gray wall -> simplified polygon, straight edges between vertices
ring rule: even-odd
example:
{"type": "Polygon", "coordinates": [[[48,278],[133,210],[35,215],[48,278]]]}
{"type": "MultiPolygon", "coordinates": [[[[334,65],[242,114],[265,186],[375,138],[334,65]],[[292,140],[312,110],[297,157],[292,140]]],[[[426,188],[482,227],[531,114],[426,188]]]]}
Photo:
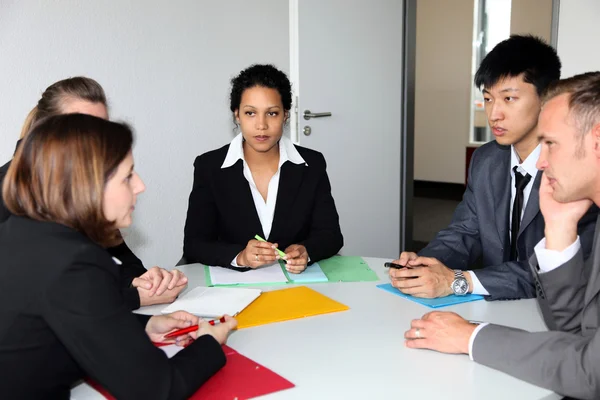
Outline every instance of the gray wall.
{"type": "Polygon", "coordinates": [[[126,240],[146,265],[172,266],[181,255],[184,223],[188,197],[192,182],[194,157],[201,153],[225,145],[233,136],[233,126],[228,108],[229,79],[243,68],[255,62],[271,62],[289,71],[288,2],[279,0],[241,1],[149,0],[95,1],[57,0],[51,1],[0,0],[0,154],[0,162],[10,159],[24,119],[49,84],[69,76],[84,75],[99,80],[109,96],[111,119],[131,122],[138,133],[134,153],[137,169],[147,185],[147,190],[139,199],[132,228],[125,232],[126,240]]]}
{"type": "Polygon", "coordinates": [[[472,41],[473,35],[473,0],[456,0],[450,1],[428,0],[417,0],[415,99],[415,126],[414,179],[419,180],[460,183],[464,182],[466,146],[469,138],[470,111],[472,41]]]}
{"type": "Polygon", "coordinates": [[[561,0],[560,5],[557,49],[562,62],[562,77],[569,77],[575,74],[591,71],[600,71],[600,45],[598,39],[600,36],[600,30],[598,21],[600,20],[600,1],[596,0],[561,0]]]}

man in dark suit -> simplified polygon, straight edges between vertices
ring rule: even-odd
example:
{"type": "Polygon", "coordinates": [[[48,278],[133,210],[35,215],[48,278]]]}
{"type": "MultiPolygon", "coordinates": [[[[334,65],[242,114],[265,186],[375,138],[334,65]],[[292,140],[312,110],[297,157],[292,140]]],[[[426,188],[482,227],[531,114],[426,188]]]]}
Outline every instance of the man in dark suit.
{"type": "Polygon", "coordinates": [[[585,262],[582,249],[582,238],[577,236],[577,223],[586,213],[592,202],[600,206],[600,71],[576,76],[561,81],[547,92],[540,119],[538,135],[541,139],[542,151],[537,164],[543,172],[539,198],[540,208],[545,221],[545,237],[536,246],[530,264],[542,313],[550,332],[531,333],[518,329],[490,324],[472,324],[453,313],[444,312],[432,313],[412,322],[412,328],[405,333],[408,347],[432,349],[452,353],[467,353],[475,361],[563,395],[581,399],[600,399],[600,219],[596,226],[593,255],[585,262]]]}
{"type": "MultiPolygon", "coordinates": [[[[472,293],[486,295],[488,300],[530,298],[536,295],[532,276],[526,262],[533,252],[534,246],[544,235],[544,221],[539,209],[539,190],[542,173],[535,166],[541,150],[537,137],[537,122],[541,104],[540,96],[549,84],[559,78],[561,64],[555,50],[540,39],[530,36],[513,36],[499,44],[483,59],[475,77],[475,84],[483,90],[485,109],[495,140],[482,146],[474,153],[469,170],[467,187],[462,201],[457,208],[449,227],[439,232],[435,239],[419,253],[403,252],[395,263],[412,268],[390,269],[392,284],[405,294],[431,298],[472,293]],[[468,270],[480,257],[485,268],[475,271],[468,270]]],[[[584,257],[590,254],[597,208],[593,207],[580,223],[579,229],[584,257]]]]}

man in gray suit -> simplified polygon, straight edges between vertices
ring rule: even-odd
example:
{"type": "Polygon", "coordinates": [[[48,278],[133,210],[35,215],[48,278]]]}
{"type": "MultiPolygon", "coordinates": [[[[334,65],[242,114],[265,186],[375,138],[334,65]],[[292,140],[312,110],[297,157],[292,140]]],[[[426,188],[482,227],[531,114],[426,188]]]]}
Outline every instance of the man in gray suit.
{"type": "MultiPolygon", "coordinates": [[[[489,300],[527,298],[535,297],[535,289],[527,261],[544,233],[544,221],[539,211],[539,190],[542,172],[535,168],[541,149],[537,137],[537,123],[541,105],[541,95],[550,83],[559,79],[561,65],[555,49],[536,37],[515,35],[497,45],[483,60],[475,76],[475,84],[483,90],[485,109],[495,140],[482,146],[474,153],[469,170],[467,187],[462,201],[456,209],[450,226],[439,233],[418,255],[412,252],[403,252],[394,263],[411,268],[390,269],[391,284],[404,293],[419,297],[431,298],[472,293],[484,295],[489,300]],[[484,268],[474,271],[468,270],[481,257],[484,268]]],[[[588,256],[591,250],[596,211],[595,206],[579,225],[584,256],[588,256]]]]}
{"type": "Polygon", "coordinates": [[[540,117],[538,134],[542,143],[542,151],[537,166],[544,171],[540,191],[540,208],[545,220],[545,237],[535,247],[535,254],[530,261],[531,270],[535,280],[539,305],[550,332],[531,333],[518,329],[490,324],[473,325],[454,313],[438,312],[426,314],[422,319],[412,321],[411,328],[405,334],[407,347],[426,348],[449,353],[467,353],[475,361],[566,396],[581,399],[600,399],[600,218],[596,226],[593,255],[585,262],[580,239],[577,234],[577,223],[585,214],[592,202],[600,206],[600,71],[576,76],[560,81],[548,90],[540,117]]]}

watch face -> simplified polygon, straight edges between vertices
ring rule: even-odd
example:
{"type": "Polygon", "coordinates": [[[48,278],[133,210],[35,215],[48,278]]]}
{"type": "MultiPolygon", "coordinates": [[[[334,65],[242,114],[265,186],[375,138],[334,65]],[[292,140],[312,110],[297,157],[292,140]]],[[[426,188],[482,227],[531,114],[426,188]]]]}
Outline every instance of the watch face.
{"type": "Polygon", "coordinates": [[[453,281],[452,285],[452,289],[455,294],[459,295],[463,295],[467,293],[468,291],[468,282],[463,278],[458,278],[453,281]]]}

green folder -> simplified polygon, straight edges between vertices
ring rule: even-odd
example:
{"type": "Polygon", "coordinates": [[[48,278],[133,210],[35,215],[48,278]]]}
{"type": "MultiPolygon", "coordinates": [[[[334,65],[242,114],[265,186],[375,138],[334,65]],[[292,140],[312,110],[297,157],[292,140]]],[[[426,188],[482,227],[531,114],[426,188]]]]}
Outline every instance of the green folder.
{"type": "Polygon", "coordinates": [[[332,257],[318,262],[322,270],[330,282],[350,282],[373,281],[377,281],[380,279],[377,275],[361,257],[353,256],[334,256],[332,257]]]}

